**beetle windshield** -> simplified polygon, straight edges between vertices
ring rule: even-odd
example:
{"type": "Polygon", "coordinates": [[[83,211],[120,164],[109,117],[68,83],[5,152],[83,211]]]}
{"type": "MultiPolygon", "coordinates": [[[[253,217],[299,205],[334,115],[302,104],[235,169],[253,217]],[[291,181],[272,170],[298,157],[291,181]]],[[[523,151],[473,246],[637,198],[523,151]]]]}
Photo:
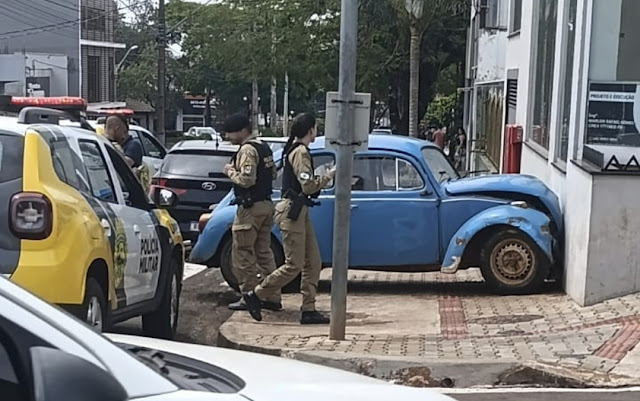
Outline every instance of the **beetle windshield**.
{"type": "Polygon", "coordinates": [[[422,149],[422,154],[425,161],[434,176],[439,183],[445,181],[457,179],[460,177],[458,173],[445,156],[440,150],[434,147],[426,147],[422,149]]]}

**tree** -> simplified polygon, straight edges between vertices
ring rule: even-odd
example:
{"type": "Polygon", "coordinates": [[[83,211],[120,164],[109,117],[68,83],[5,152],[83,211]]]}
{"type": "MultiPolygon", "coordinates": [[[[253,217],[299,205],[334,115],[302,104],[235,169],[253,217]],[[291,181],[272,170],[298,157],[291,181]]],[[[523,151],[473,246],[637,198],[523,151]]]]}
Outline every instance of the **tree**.
{"type": "Polygon", "coordinates": [[[463,0],[397,0],[404,3],[404,10],[400,12],[407,16],[408,23],[410,34],[410,50],[409,73],[410,77],[409,86],[409,135],[413,136],[417,136],[419,99],[420,54],[421,47],[424,35],[427,30],[432,27],[432,23],[436,18],[441,21],[455,16],[464,15],[468,9],[467,1],[463,0]]]}

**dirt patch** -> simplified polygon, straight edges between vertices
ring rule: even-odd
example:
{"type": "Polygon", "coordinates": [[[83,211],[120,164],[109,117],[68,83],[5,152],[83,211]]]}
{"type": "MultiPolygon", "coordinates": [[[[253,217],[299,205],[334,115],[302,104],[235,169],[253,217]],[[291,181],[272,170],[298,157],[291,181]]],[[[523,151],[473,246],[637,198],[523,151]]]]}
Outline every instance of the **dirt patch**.
{"type": "Polygon", "coordinates": [[[512,324],[530,322],[536,320],[542,319],[545,317],[541,315],[502,315],[498,316],[494,316],[481,318],[471,319],[468,320],[467,323],[471,323],[491,325],[512,324]]]}
{"type": "MultiPolygon", "coordinates": [[[[219,327],[233,314],[227,307],[228,304],[239,299],[239,295],[227,286],[223,285],[224,281],[218,269],[207,269],[184,281],[180,301],[180,311],[176,341],[208,345],[217,345],[219,327]]],[[[142,335],[141,318],[135,318],[116,326],[113,331],[121,334],[142,335]]]]}
{"type": "Polygon", "coordinates": [[[416,367],[411,367],[393,372],[390,376],[383,378],[391,381],[395,384],[403,385],[411,387],[428,387],[449,388],[454,387],[455,384],[453,380],[449,378],[443,378],[441,379],[432,377],[432,371],[428,367],[422,366],[418,366],[416,367]]]}

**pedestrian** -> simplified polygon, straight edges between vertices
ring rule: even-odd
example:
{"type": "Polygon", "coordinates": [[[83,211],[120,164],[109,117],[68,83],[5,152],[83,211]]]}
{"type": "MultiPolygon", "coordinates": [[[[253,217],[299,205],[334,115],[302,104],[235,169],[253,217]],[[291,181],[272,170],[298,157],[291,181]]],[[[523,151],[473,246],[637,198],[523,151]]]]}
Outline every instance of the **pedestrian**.
{"type": "MultiPolygon", "coordinates": [[[[232,227],[232,266],[239,283],[241,293],[245,294],[254,289],[258,282],[258,271],[264,278],[276,269],[274,257],[271,248],[271,230],[273,223],[274,206],[271,200],[273,181],[276,177],[277,172],[270,147],[251,134],[251,125],[249,120],[244,114],[233,114],[226,119],[223,128],[229,141],[241,147],[224,168],[224,172],[232,181],[235,198],[233,203],[238,206],[232,227]]],[[[277,311],[282,309],[280,291],[274,291],[266,298],[262,308],[277,311]]],[[[241,299],[229,305],[231,310],[246,310],[245,302],[241,299]]]]}
{"type": "Polygon", "coordinates": [[[457,134],[455,140],[456,144],[455,157],[455,168],[459,171],[463,171],[466,166],[466,162],[467,140],[465,131],[462,127],[458,127],[457,134]]]}
{"type": "Polygon", "coordinates": [[[438,124],[437,129],[433,134],[433,141],[437,147],[438,146],[440,149],[444,149],[445,135],[442,124],[438,124]]]}
{"type": "Polygon", "coordinates": [[[317,241],[309,214],[309,209],[316,203],[312,200],[318,197],[319,193],[335,176],[335,167],[331,168],[326,175],[316,176],[311,156],[308,147],[316,138],[316,122],[314,116],[307,112],[299,115],[293,120],[288,141],[283,151],[284,159],[284,167],[282,188],[283,198],[276,207],[275,219],[282,233],[285,256],[285,264],[267,277],[255,289],[244,296],[250,314],[256,321],[261,321],[261,301],[270,298],[301,273],[301,291],[303,299],[301,309],[301,324],[328,324],[330,319],[316,310],[316,295],[322,264],[317,241]]]}
{"type": "Polygon", "coordinates": [[[125,160],[138,178],[146,194],[148,194],[150,187],[150,172],[148,167],[143,160],[143,151],[141,143],[133,138],[129,133],[129,128],[128,123],[125,117],[120,115],[112,115],[107,118],[105,122],[105,136],[113,143],[115,148],[123,154],[125,160]]]}

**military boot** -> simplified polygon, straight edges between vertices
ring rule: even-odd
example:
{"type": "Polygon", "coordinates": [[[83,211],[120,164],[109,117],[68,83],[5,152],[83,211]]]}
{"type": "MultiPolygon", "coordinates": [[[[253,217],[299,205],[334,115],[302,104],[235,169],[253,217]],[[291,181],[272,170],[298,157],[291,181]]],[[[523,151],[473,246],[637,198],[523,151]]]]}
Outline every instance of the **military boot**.
{"type": "Polygon", "coordinates": [[[300,322],[302,325],[323,324],[330,324],[330,319],[324,315],[317,311],[306,311],[302,312],[302,316],[300,322]]]}

